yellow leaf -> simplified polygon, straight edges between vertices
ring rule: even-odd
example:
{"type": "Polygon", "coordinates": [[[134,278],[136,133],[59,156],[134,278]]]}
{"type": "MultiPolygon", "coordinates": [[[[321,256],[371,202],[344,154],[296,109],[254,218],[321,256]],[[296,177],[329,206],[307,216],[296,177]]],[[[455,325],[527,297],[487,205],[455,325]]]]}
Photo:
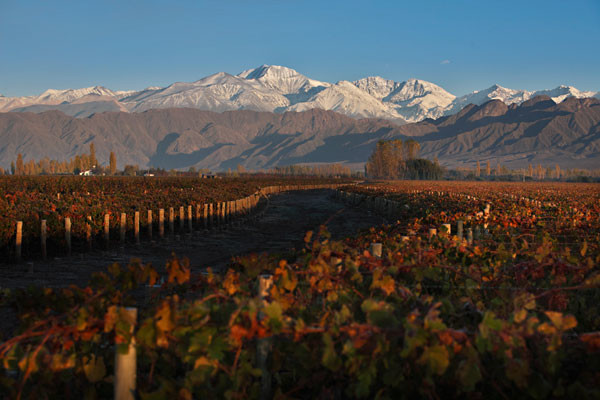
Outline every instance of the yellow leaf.
{"type": "Polygon", "coordinates": [[[106,370],[104,362],[102,357],[97,357],[94,355],[89,359],[84,359],[85,363],[83,367],[85,374],[88,380],[92,383],[98,382],[103,379],[106,374],[106,370]]]}
{"type": "Polygon", "coordinates": [[[238,291],[238,274],[234,271],[230,269],[229,269],[223,282],[223,287],[230,296],[234,294],[238,291]]]}
{"type": "Polygon", "coordinates": [[[557,329],[553,326],[545,322],[544,322],[537,327],[538,332],[543,334],[550,335],[556,333],[557,329]]]}
{"type": "Polygon", "coordinates": [[[184,260],[183,264],[179,262],[180,261],[176,258],[167,263],[166,267],[168,274],[168,282],[170,283],[177,282],[178,284],[182,284],[190,280],[190,275],[189,262],[184,260]]]}
{"type": "Polygon", "coordinates": [[[51,371],[59,371],[72,368],[75,366],[75,354],[69,355],[71,356],[66,356],[62,354],[55,354],[52,356],[51,367],[51,371]]]}
{"type": "Polygon", "coordinates": [[[523,309],[521,309],[514,314],[514,320],[516,323],[520,323],[524,321],[526,319],[527,315],[527,310],[523,309]]]}
{"type": "Polygon", "coordinates": [[[588,245],[587,246],[587,241],[584,241],[584,242],[580,251],[580,255],[583,257],[584,257],[587,251],[588,245]]]}
{"type": "Polygon", "coordinates": [[[157,334],[156,339],[157,345],[161,347],[168,347],[168,339],[166,334],[174,329],[175,325],[173,322],[171,308],[169,303],[166,299],[161,305],[155,315],[156,321],[157,334]]]}
{"type": "Polygon", "coordinates": [[[562,330],[566,330],[571,329],[577,326],[577,322],[575,318],[571,315],[563,316],[562,313],[550,311],[546,311],[545,313],[552,322],[557,329],[562,330]]]}
{"type": "Polygon", "coordinates": [[[218,360],[211,360],[204,356],[202,356],[195,360],[194,369],[201,367],[211,367],[216,368],[218,364],[218,360]]]}
{"type": "Polygon", "coordinates": [[[109,307],[104,317],[104,332],[109,332],[113,330],[115,325],[118,318],[117,306],[114,305],[109,307]]]}
{"type": "Polygon", "coordinates": [[[395,282],[393,278],[388,275],[384,275],[381,270],[375,270],[373,274],[373,281],[370,290],[378,288],[385,292],[387,296],[395,292],[395,282]]]}

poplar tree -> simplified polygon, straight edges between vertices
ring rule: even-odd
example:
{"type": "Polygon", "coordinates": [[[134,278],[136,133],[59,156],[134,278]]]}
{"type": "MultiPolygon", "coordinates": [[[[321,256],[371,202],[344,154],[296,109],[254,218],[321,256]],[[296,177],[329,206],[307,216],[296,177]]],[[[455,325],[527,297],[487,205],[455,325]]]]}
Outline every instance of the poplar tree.
{"type": "Polygon", "coordinates": [[[16,175],[23,175],[25,171],[24,169],[24,165],[23,158],[21,153],[19,153],[17,157],[16,168],[16,175]]]}
{"type": "Polygon", "coordinates": [[[97,162],[96,155],[95,146],[93,142],[91,142],[90,145],[90,154],[89,158],[90,168],[94,168],[97,166],[97,162]]]}
{"type": "Polygon", "coordinates": [[[114,175],[116,174],[117,166],[116,156],[115,156],[114,152],[111,151],[110,153],[109,164],[110,175],[114,175]]]}

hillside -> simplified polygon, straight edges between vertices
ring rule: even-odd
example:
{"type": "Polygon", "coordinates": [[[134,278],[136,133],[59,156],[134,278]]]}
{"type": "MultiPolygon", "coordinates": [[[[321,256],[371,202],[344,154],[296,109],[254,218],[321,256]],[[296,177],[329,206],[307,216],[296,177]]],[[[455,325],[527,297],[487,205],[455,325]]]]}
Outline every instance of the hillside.
{"type": "Polygon", "coordinates": [[[39,113],[0,113],[0,166],[7,168],[20,152],[27,159],[62,159],[86,152],[92,140],[95,144],[99,161],[107,162],[110,150],[116,153],[120,168],[126,164],[138,164],[143,167],[154,167],[186,169],[192,167],[225,170],[241,164],[250,170],[297,163],[325,163],[340,162],[360,170],[378,140],[394,138],[413,138],[421,142],[421,155],[431,159],[437,157],[444,166],[472,166],[478,161],[491,160],[493,167],[498,162],[511,167],[523,167],[531,163],[552,166],[557,163],[564,167],[596,168],[600,167],[600,100],[569,98],[557,105],[549,96],[539,96],[520,104],[507,105],[496,99],[480,106],[468,105],[457,114],[401,126],[383,119],[356,119],[335,112],[316,109],[300,112],[273,113],[240,110],[218,113],[193,109],[159,109],[137,113],[107,112],[76,119],[56,110],[39,113]]]}

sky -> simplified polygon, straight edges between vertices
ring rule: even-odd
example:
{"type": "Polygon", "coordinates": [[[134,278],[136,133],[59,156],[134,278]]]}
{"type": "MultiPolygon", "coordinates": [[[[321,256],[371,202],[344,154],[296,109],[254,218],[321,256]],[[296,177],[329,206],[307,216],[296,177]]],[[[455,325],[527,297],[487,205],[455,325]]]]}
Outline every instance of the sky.
{"type": "Polygon", "coordinates": [[[264,64],[288,66],[314,79],[325,81],[353,80],[376,75],[398,81],[415,78],[431,81],[458,96],[496,84],[509,88],[535,90],[552,88],[564,83],[582,90],[600,91],[600,0],[541,1],[433,0],[406,1],[218,0],[210,1],[92,0],[0,0],[0,94],[7,96],[36,95],[49,88],[62,89],[101,85],[114,90],[138,90],[150,86],[165,86],[177,81],[193,81],[220,71],[235,74],[264,64]]]}

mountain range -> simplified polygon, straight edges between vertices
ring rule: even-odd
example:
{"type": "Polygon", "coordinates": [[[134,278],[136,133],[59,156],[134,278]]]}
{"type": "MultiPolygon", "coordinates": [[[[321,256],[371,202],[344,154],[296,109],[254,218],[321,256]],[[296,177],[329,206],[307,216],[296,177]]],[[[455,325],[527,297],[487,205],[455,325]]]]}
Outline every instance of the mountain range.
{"type": "Polygon", "coordinates": [[[177,82],[165,87],[150,87],[140,91],[115,91],[99,86],[80,89],[55,90],[50,89],[38,96],[14,97],[0,97],[0,111],[39,112],[58,110],[68,115],[83,118],[107,111],[130,112],[141,112],[153,109],[178,108],[190,108],[218,112],[241,110],[262,111],[280,113],[291,111],[299,112],[315,109],[330,110],[355,118],[374,118],[390,120],[398,125],[455,114],[469,104],[481,105],[488,101],[496,99],[508,104],[519,104],[540,95],[547,95],[558,103],[569,97],[600,97],[600,92],[582,91],[570,86],[562,86],[549,90],[532,91],[508,89],[497,85],[459,97],[430,82],[414,79],[398,82],[378,77],[368,77],[353,82],[341,80],[335,83],[323,82],[309,78],[292,69],[281,66],[264,66],[244,71],[236,75],[220,72],[193,82],[177,82]]]}
{"type": "MultiPolygon", "coordinates": [[[[190,167],[224,170],[242,165],[251,170],[298,163],[309,164],[340,162],[360,170],[379,139],[416,139],[421,144],[421,156],[431,159],[437,157],[441,164],[452,167],[463,166],[473,168],[476,161],[498,163],[510,167],[525,167],[529,164],[548,166],[595,168],[600,167],[600,99],[569,97],[557,104],[551,96],[543,95],[520,101],[529,95],[507,92],[512,100],[489,100],[480,105],[470,104],[454,114],[401,126],[387,118],[353,118],[342,113],[315,108],[290,112],[279,108],[277,112],[244,110],[224,111],[231,103],[210,103],[222,112],[206,111],[190,108],[168,108],[187,84],[133,93],[115,92],[115,105],[128,106],[128,112],[117,110],[77,118],[56,110],[41,112],[0,112],[0,165],[7,168],[19,152],[27,159],[65,159],[88,151],[90,141],[94,142],[98,159],[106,164],[110,151],[115,151],[120,169],[126,164],[138,164],[142,167],[154,167],[186,169],[190,167]],[[153,106],[146,110],[142,109],[144,104],[153,106]]],[[[282,108],[290,98],[297,100],[296,106],[316,97],[325,103],[341,93],[340,86],[349,93],[358,92],[372,99],[382,98],[402,104],[410,93],[423,89],[422,104],[429,105],[428,95],[438,98],[446,96],[448,108],[457,100],[418,83],[393,83],[376,78],[324,87],[318,82],[306,79],[288,79],[285,88],[278,82],[278,90],[287,92],[287,96],[278,97],[268,90],[266,82],[259,85],[255,81],[265,76],[265,71],[251,70],[234,77],[223,74],[206,78],[216,82],[247,82],[248,87],[259,87],[261,91],[249,90],[235,99],[240,105],[250,102],[280,104],[282,108]]],[[[206,95],[230,89],[232,94],[240,88],[226,84],[212,85],[205,81],[197,86],[198,101],[208,102],[206,95]]],[[[99,97],[108,95],[96,88],[78,99],[97,92],[99,97]]],[[[504,92],[498,88],[481,97],[504,92]]],[[[75,100],[63,106],[81,104],[75,100]]]]}

